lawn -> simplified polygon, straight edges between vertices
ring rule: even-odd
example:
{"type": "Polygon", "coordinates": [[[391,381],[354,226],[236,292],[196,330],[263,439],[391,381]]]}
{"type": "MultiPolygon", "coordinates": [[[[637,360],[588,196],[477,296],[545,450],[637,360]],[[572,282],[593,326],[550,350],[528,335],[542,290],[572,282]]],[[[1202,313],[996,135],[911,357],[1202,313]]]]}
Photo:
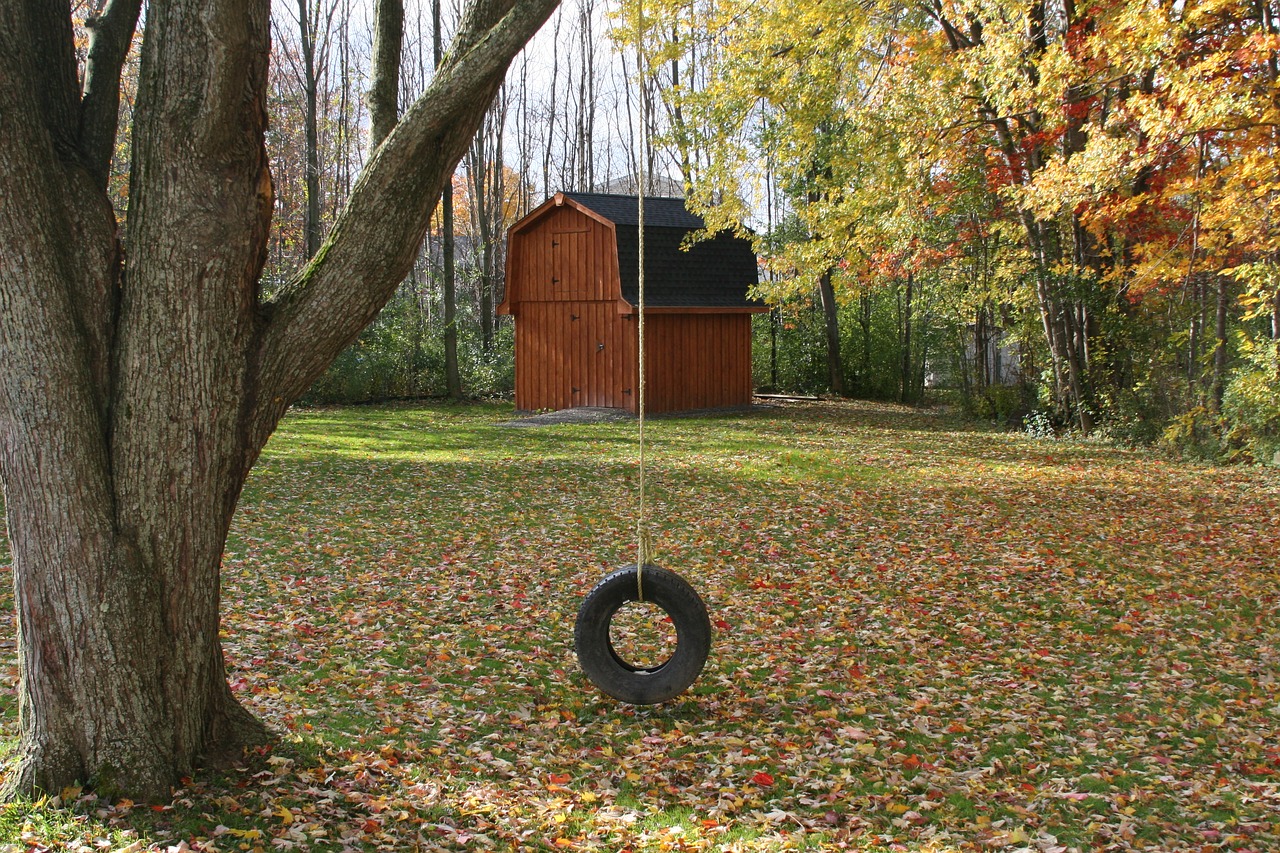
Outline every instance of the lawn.
{"type": "MultiPolygon", "coordinates": [[[[651,423],[650,513],[659,562],[686,575],[707,599],[716,633],[701,681],[682,699],[650,709],[620,705],[594,691],[575,666],[571,626],[580,599],[605,571],[635,558],[635,422],[511,429],[509,406],[386,407],[295,412],[271,442],[245,493],[225,559],[224,643],[235,693],[282,736],[240,776],[193,779],[164,807],[97,800],[90,791],[63,791],[68,808],[9,804],[0,816],[0,848],[331,850],[971,850],[1280,850],[1280,478],[1275,471],[1184,465],[1095,443],[1056,441],[975,429],[933,412],[861,403],[822,403],[651,423]]],[[[12,689],[3,696],[3,733],[11,741],[16,719],[12,689]]],[[[7,679],[17,680],[11,641],[0,650],[7,679]]]]}

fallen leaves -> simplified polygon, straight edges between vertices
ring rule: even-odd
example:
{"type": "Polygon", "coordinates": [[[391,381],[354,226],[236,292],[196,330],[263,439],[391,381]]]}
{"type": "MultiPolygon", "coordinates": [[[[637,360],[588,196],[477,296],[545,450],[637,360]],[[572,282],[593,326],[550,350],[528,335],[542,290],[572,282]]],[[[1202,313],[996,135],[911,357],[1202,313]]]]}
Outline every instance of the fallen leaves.
{"type": "Polygon", "coordinates": [[[74,793],[75,808],[101,832],[136,825],[153,848],[214,844],[218,849],[665,850],[907,849],[914,850],[1275,849],[1280,840],[1280,618],[1274,555],[1280,552],[1280,487],[1265,472],[1178,466],[1091,444],[1044,445],[1012,435],[966,432],[909,409],[827,404],[654,425],[653,478],[659,561],[684,573],[707,599],[717,631],[707,671],[687,696],[656,709],[617,705],[590,689],[572,659],[572,622],[582,596],[607,569],[633,559],[634,424],[500,430],[504,410],[421,407],[294,414],[281,429],[247,488],[225,563],[225,646],[235,694],[284,736],[246,777],[192,781],[162,813],[74,793]],[[778,460],[803,452],[803,476],[778,460]]]}

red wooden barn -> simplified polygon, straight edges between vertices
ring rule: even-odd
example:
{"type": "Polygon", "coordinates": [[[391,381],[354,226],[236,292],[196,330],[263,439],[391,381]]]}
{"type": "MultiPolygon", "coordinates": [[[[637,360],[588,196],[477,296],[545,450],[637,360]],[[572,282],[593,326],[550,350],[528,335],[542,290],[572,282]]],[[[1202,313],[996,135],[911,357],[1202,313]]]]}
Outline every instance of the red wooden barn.
{"type": "MultiPolygon", "coordinates": [[[[505,297],[497,312],[512,315],[515,321],[516,408],[523,410],[551,410],[585,406],[613,407],[638,412],[637,312],[638,292],[638,202],[635,196],[560,192],[509,229],[505,297]]],[[[757,281],[758,267],[750,242],[725,233],[681,250],[686,234],[704,227],[703,220],[687,211],[681,198],[645,198],[646,401],[649,413],[746,405],[752,401],[751,314],[768,310],[746,294],[757,281]]]]}

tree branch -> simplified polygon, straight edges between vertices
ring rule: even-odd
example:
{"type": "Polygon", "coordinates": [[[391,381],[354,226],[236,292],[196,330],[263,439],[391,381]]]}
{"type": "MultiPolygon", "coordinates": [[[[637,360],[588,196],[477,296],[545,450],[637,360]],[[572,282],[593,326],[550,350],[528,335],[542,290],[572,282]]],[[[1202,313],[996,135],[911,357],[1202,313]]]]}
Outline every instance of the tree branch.
{"type": "Polygon", "coordinates": [[[369,104],[371,124],[370,135],[370,150],[376,148],[391,132],[398,118],[399,76],[403,33],[404,11],[403,0],[375,0],[375,27],[373,49],[372,77],[369,95],[369,104]]]}
{"type": "Polygon", "coordinates": [[[96,186],[105,191],[116,140],[118,125],[121,75],[138,21],[142,0],[109,0],[101,15],[86,20],[86,27],[91,31],[80,112],[78,140],[80,152],[96,186]]]}
{"type": "Polygon", "coordinates": [[[304,392],[342,350],[374,318],[411,267],[426,230],[430,213],[502,82],[509,63],[558,5],[559,0],[480,0],[468,12],[451,49],[428,90],[412,106],[372,156],[320,251],[276,299],[261,353],[263,392],[254,426],[268,434],[287,405],[304,392]]]}

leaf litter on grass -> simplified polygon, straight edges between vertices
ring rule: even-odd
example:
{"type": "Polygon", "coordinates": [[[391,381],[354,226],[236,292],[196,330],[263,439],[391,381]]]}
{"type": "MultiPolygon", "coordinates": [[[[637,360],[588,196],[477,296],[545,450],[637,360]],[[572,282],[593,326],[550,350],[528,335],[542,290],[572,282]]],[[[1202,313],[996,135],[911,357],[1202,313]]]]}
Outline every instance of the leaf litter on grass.
{"type": "Polygon", "coordinates": [[[132,825],[147,847],[234,850],[1138,850],[1267,850],[1280,848],[1280,654],[1276,554],[1280,553],[1280,490],[1273,472],[1186,466],[1090,443],[1049,442],[965,428],[925,412],[889,406],[826,403],[653,423],[650,520],[663,564],[688,576],[708,602],[716,632],[711,660],[698,684],[680,700],[653,709],[619,705],[594,691],[575,667],[571,631],[577,604],[603,572],[635,558],[635,424],[627,422],[509,430],[504,407],[398,407],[296,412],[281,426],[246,489],[224,564],[224,643],[235,693],[283,735],[243,776],[191,781],[164,810],[78,798],[87,824],[76,843],[132,825]]]}

